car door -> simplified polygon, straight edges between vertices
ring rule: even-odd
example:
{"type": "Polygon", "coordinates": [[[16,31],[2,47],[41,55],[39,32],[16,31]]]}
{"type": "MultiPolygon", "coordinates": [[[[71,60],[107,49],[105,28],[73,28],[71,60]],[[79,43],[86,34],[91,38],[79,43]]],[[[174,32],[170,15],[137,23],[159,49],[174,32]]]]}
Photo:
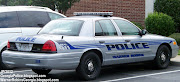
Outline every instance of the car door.
{"type": "Polygon", "coordinates": [[[122,39],[123,37],[125,44],[124,42],[125,51],[124,49],[125,53],[125,54],[129,54],[130,58],[129,62],[135,62],[148,60],[152,60],[153,57],[154,59],[152,52],[152,46],[148,44],[151,42],[150,37],[148,37],[145,35],[141,36],[140,34],[141,30],[139,29],[134,25],[130,22],[126,20],[118,19],[114,19],[115,24],[116,23],[122,34],[122,39]]]}
{"type": "Polygon", "coordinates": [[[120,48],[120,47],[124,40],[123,39],[121,36],[118,36],[117,29],[113,24],[111,20],[107,19],[103,19],[105,20],[96,20],[95,23],[95,38],[96,44],[99,44],[99,48],[100,48],[103,54],[104,60],[103,64],[105,65],[116,64],[121,63],[119,62],[120,58],[128,58],[128,57],[125,53],[124,55],[124,51],[121,49],[120,48]]]}
{"type": "Polygon", "coordinates": [[[8,39],[9,39],[15,36],[21,36],[21,32],[22,33],[20,28],[18,18],[16,12],[15,11],[13,12],[1,12],[0,15],[0,48],[3,48],[7,43],[8,39]]]}

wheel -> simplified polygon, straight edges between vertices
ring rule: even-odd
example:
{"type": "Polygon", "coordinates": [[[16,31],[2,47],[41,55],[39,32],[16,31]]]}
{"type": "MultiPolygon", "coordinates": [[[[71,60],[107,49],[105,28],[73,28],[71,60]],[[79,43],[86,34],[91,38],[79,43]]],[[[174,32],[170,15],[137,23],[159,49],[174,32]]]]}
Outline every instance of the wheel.
{"type": "Polygon", "coordinates": [[[164,45],[162,45],[158,48],[155,59],[154,60],[155,68],[159,69],[163,69],[167,68],[170,62],[171,54],[171,53],[168,47],[164,45]]]}
{"type": "Polygon", "coordinates": [[[6,70],[7,68],[7,67],[2,61],[2,52],[6,50],[6,46],[5,49],[4,47],[0,53],[0,70],[6,70]]]}
{"type": "Polygon", "coordinates": [[[91,80],[95,79],[99,76],[101,69],[101,63],[100,59],[96,53],[92,52],[89,52],[85,53],[83,57],[81,59],[79,65],[76,70],[77,74],[79,75],[80,79],[85,80],[91,80]]]}
{"type": "Polygon", "coordinates": [[[46,75],[52,70],[50,69],[33,69],[31,70],[37,74],[42,75],[46,75]]]}

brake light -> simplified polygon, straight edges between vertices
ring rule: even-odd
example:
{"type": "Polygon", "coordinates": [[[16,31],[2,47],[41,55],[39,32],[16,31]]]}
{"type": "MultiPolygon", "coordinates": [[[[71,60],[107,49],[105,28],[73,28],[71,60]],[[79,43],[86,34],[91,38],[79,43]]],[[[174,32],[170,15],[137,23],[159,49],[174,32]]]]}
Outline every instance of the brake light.
{"type": "Polygon", "coordinates": [[[7,47],[9,50],[10,48],[10,42],[8,40],[7,47]]]}
{"type": "Polygon", "coordinates": [[[45,42],[41,50],[42,51],[53,51],[51,52],[56,51],[56,47],[54,42],[50,40],[49,40],[45,42]]]}

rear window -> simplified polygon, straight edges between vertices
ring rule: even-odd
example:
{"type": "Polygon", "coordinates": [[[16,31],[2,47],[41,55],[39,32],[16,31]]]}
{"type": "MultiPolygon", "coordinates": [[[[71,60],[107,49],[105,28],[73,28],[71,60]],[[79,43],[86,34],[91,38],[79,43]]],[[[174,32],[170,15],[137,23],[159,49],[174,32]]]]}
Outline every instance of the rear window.
{"type": "Polygon", "coordinates": [[[18,14],[21,28],[22,27],[40,27],[41,24],[41,26],[47,24],[50,20],[49,16],[48,16],[47,12],[37,11],[19,11],[17,12],[18,14]]]}
{"type": "Polygon", "coordinates": [[[78,36],[82,26],[84,22],[85,21],[79,20],[56,20],[49,22],[46,26],[45,24],[45,28],[44,26],[43,29],[38,33],[41,34],[49,34],[62,35],[77,36],[78,36]]]}

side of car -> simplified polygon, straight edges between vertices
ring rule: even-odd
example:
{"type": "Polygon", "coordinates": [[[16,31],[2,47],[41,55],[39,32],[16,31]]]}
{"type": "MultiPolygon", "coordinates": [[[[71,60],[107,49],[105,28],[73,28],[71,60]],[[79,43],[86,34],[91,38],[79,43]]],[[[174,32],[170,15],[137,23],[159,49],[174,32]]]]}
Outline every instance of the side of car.
{"type": "Polygon", "coordinates": [[[153,62],[155,67],[159,69],[163,69],[168,67],[168,65],[170,62],[170,58],[174,57],[177,55],[177,51],[178,47],[175,40],[173,39],[157,35],[148,34],[147,35],[145,30],[141,30],[132,23],[130,21],[120,18],[111,17],[111,18],[94,19],[94,20],[88,22],[92,22],[94,28],[90,30],[91,29],[87,27],[90,25],[84,26],[87,29],[81,29],[80,35],[83,34],[87,35],[81,31],[83,31],[87,32],[87,34],[92,35],[94,36],[91,38],[77,39],[80,41],[71,41],[68,39],[65,40],[72,45],[76,45],[76,47],[81,45],[83,49],[79,52],[83,52],[82,56],[81,56],[79,65],[76,70],[81,75],[79,76],[83,76],[83,79],[89,80],[93,79],[98,76],[101,68],[101,64],[103,66],[108,65],[119,64],[136,62],[147,61],[151,61],[153,62]],[[97,46],[94,48],[92,47],[97,46]],[[83,40],[88,40],[86,41],[83,40]],[[95,42],[92,41],[94,40],[95,42]],[[82,42],[80,43],[77,42],[82,42]]]}
{"type": "MultiPolygon", "coordinates": [[[[0,31],[1,29],[0,36],[0,49],[1,53],[0,54],[6,49],[7,42],[9,38],[11,38],[15,36],[29,35],[33,35],[37,34],[42,27],[47,23],[52,20],[60,18],[64,18],[65,16],[59,13],[57,13],[47,8],[48,9],[41,9],[44,7],[31,7],[33,8],[26,6],[15,6],[11,7],[0,7],[0,8],[2,11],[0,13],[0,31]]],[[[1,57],[0,55],[0,62],[2,62],[1,57]]],[[[5,67],[4,65],[3,67],[5,67]]]]}

